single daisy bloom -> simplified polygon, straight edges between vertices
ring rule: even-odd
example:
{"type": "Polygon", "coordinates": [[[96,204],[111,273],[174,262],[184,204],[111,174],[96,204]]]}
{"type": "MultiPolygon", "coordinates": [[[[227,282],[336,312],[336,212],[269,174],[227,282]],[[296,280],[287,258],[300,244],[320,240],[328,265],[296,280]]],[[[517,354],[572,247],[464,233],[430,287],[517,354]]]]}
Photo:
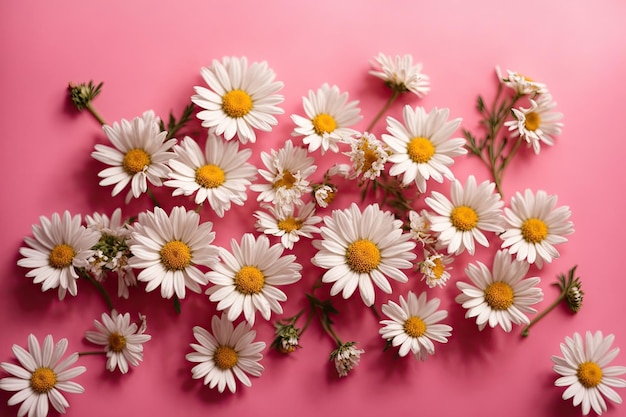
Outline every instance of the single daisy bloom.
{"type": "Polygon", "coordinates": [[[146,322],[146,317],[140,314],[140,327],[135,323],[130,323],[130,314],[126,313],[122,315],[113,310],[111,314],[103,313],[101,317],[103,322],[94,319],[94,325],[97,331],[86,331],[86,339],[90,342],[95,344],[104,346],[107,358],[106,368],[112,372],[117,368],[124,374],[128,372],[129,368],[129,364],[133,366],[138,366],[143,359],[143,344],[147,342],[151,339],[150,335],[144,334],[147,327],[146,322]]]}
{"type": "Polygon", "coordinates": [[[189,196],[195,193],[195,204],[201,204],[207,201],[218,216],[223,217],[225,211],[231,209],[231,202],[241,207],[247,199],[246,189],[256,178],[257,168],[247,162],[252,154],[252,149],[246,149],[239,151],[239,142],[225,142],[210,130],[203,153],[196,141],[189,137],[185,137],[180,145],[174,146],[174,151],[178,158],[169,162],[173,172],[169,175],[170,179],[163,184],[175,188],[172,195],[176,196],[180,195],[189,196]]]}
{"type": "Polygon", "coordinates": [[[308,98],[303,96],[303,105],[306,116],[290,115],[293,121],[297,126],[291,135],[296,136],[304,136],[303,143],[307,145],[309,152],[313,152],[320,148],[323,155],[328,149],[335,153],[339,151],[338,143],[348,137],[358,134],[351,126],[359,122],[362,118],[357,101],[348,102],[348,92],[341,93],[337,86],[325,84],[315,92],[309,89],[308,98]]]}
{"type": "Polygon", "coordinates": [[[434,245],[438,239],[431,233],[430,224],[431,224],[430,215],[427,210],[422,209],[419,214],[418,212],[411,210],[409,213],[410,231],[411,237],[420,243],[424,246],[434,245]]]}
{"type": "Polygon", "coordinates": [[[387,117],[387,130],[389,134],[383,134],[382,138],[392,151],[388,161],[393,163],[389,171],[389,175],[396,176],[403,173],[402,182],[405,186],[414,182],[421,193],[426,192],[426,181],[431,178],[442,184],[444,177],[451,180],[455,177],[449,168],[454,162],[453,158],[467,153],[465,146],[465,139],[451,137],[460,125],[461,118],[448,121],[449,109],[434,109],[429,113],[422,107],[413,108],[407,104],[403,110],[403,123],[391,117],[387,117]]]}
{"type": "Polygon", "coordinates": [[[368,205],[362,212],[354,202],[347,210],[334,210],[331,216],[324,216],[324,225],[320,229],[322,240],[312,241],[318,251],[312,259],[312,263],[316,266],[327,269],[322,278],[324,283],[334,283],[329,293],[333,296],[341,292],[344,299],[350,298],[358,286],[363,302],[368,306],[373,305],[375,299],[374,284],[387,294],[393,292],[387,277],[403,283],[409,280],[402,270],[413,267],[412,261],[417,256],[412,251],[416,245],[408,233],[403,233],[401,220],[396,220],[391,212],[381,210],[377,204],[368,205]]]}
{"type": "Polygon", "coordinates": [[[382,172],[389,157],[389,151],[384,143],[376,139],[375,135],[366,132],[356,138],[350,138],[349,142],[351,146],[351,151],[343,154],[349,156],[354,168],[355,176],[363,175],[363,178],[374,180],[380,176],[381,170],[382,172]]]}
{"type": "Polygon", "coordinates": [[[42,291],[58,287],[58,296],[61,301],[68,291],[74,297],[77,293],[77,285],[76,281],[79,277],[77,269],[88,266],[88,259],[94,254],[92,247],[100,240],[100,233],[81,225],[82,220],[80,215],[71,216],[70,211],[65,211],[62,217],[55,212],[50,219],[44,216],[40,216],[40,224],[31,226],[34,238],[25,237],[24,242],[30,247],[23,247],[18,250],[23,257],[17,261],[17,265],[31,269],[26,273],[26,277],[32,277],[35,284],[42,283],[42,291]]]}
{"type": "Polygon", "coordinates": [[[438,323],[449,315],[446,310],[438,310],[440,303],[440,299],[436,297],[428,301],[426,292],[422,292],[419,297],[409,290],[406,300],[400,295],[400,304],[390,301],[382,306],[382,312],[390,319],[379,321],[384,327],[379,330],[382,338],[391,342],[392,347],[400,346],[398,354],[403,358],[410,352],[414,354],[415,358],[423,361],[427,359],[429,355],[434,355],[435,349],[434,341],[441,343],[447,343],[447,339],[451,334],[452,326],[438,323]]]}
{"type": "Polygon", "coordinates": [[[607,405],[604,397],[617,404],[622,404],[622,398],[613,388],[626,388],[626,380],[616,377],[626,373],[626,366],[606,366],[619,354],[619,348],[611,349],[615,336],[611,334],[604,337],[601,331],[593,333],[587,330],[584,341],[580,333],[574,333],[573,338],[565,337],[565,343],[560,343],[560,349],[564,357],[552,356],[554,364],[553,370],[561,376],[555,382],[555,386],[568,387],[561,396],[565,400],[572,398],[574,407],[582,404],[582,414],[587,416],[592,408],[599,415],[607,411],[607,405]]]}
{"type": "Polygon", "coordinates": [[[314,188],[314,195],[317,205],[322,208],[326,208],[334,199],[338,190],[334,185],[330,184],[324,184],[314,188]]]}
{"type": "Polygon", "coordinates": [[[267,169],[258,169],[259,174],[268,182],[261,184],[252,184],[249,189],[260,193],[256,200],[277,205],[302,205],[301,196],[310,193],[312,189],[307,178],[314,173],[317,167],[314,163],[314,158],[309,156],[307,150],[301,147],[294,147],[291,140],[287,140],[282,148],[277,151],[272,149],[270,154],[262,151],[261,158],[267,169]]]}
{"type": "Polygon", "coordinates": [[[445,286],[451,275],[449,271],[453,268],[449,265],[455,260],[452,256],[435,253],[431,253],[425,249],[424,254],[424,261],[419,263],[419,268],[422,275],[422,280],[425,280],[429,288],[433,288],[437,286],[441,287],[445,286]]]}
{"type": "Polygon", "coordinates": [[[554,146],[554,135],[561,135],[561,129],[563,125],[560,121],[563,117],[562,113],[552,112],[556,105],[549,94],[538,96],[536,100],[530,99],[530,108],[513,108],[512,110],[515,120],[505,122],[505,124],[512,133],[513,137],[521,136],[533,149],[535,154],[539,154],[542,143],[549,146],[554,146]]]}
{"type": "Polygon", "coordinates": [[[205,275],[197,266],[210,266],[217,262],[218,247],[211,245],[215,237],[211,222],[200,223],[200,215],[193,211],[188,211],[183,207],[174,207],[169,216],[159,207],[155,207],[154,212],[143,212],[139,214],[138,222],[134,225],[130,240],[130,250],[134,255],[129,261],[131,267],[142,270],[137,277],[139,281],[147,282],[146,291],[151,291],[160,286],[162,298],[170,298],[175,295],[180,299],[184,299],[187,288],[198,294],[201,290],[200,285],[206,285],[208,281],[205,275]]]}
{"type": "Polygon", "coordinates": [[[518,95],[536,95],[549,93],[548,92],[546,85],[535,81],[519,73],[508,70],[506,76],[502,73],[500,68],[496,65],[496,74],[501,83],[509,88],[513,89],[518,95]]]}
{"type": "Polygon", "coordinates": [[[77,352],[60,361],[68,346],[68,339],[62,339],[55,344],[51,335],[46,335],[42,347],[34,335],[30,334],[28,338],[28,351],[15,343],[11,349],[20,364],[1,362],[0,367],[12,376],[0,379],[0,389],[7,391],[16,392],[8,401],[9,407],[21,403],[17,416],[22,417],[26,415],[30,417],[47,417],[49,410],[49,403],[59,413],[64,414],[70,404],[60,391],[76,394],[84,392],[84,387],[70,380],[86,372],[86,368],[82,366],[70,368],[80,357],[77,352]]]}
{"type": "Polygon", "coordinates": [[[225,249],[220,248],[219,255],[222,261],[213,265],[207,275],[208,280],[214,285],[205,290],[211,302],[218,302],[217,310],[227,310],[227,316],[230,321],[234,321],[243,313],[250,325],[254,325],[257,310],[265,320],[269,320],[272,311],[281,315],[283,311],[279,302],[287,301],[287,296],[276,286],[291,284],[300,280],[302,266],[296,262],[296,255],[283,255],[284,248],[280,243],[270,246],[269,237],[262,235],[255,239],[251,233],[245,233],[242,238],[240,246],[233,238],[231,242],[232,254],[225,249]]]}
{"type": "Polygon", "coordinates": [[[529,268],[529,264],[515,260],[505,251],[496,252],[492,272],[481,262],[468,265],[465,271],[472,283],[457,282],[457,288],[462,292],[454,300],[467,310],[465,318],[476,317],[476,322],[481,332],[488,323],[491,329],[499,325],[507,332],[511,331],[513,323],[518,325],[530,323],[525,313],[537,313],[531,306],[543,300],[543,293],[540,287],[536,287],[540,281],[540,277],[524,278],[529,268]]]}
{"type": "Polygon", "coordinates": [[[331,351],[330,359],[334,364],[339,377],[345,377],[359,364],[361,355],[365,352],[363,349],[358,349],[354,346],[358,343],[354,342],[348,342],[342,344],[332,352],[331,351]]]}
{"type": "Polygon", "coordinates": [[[176,139],[166,140],[167,132],[160,129],[158,118],[152,110],[143,113],[142,117],[137,117],[130,121],[122,119],[121,123],[114,122],[112,126],[103,125],[104,132],[114,147],[99,144],[95,145],[95,151],[91,154],[94,159],[111,166],[98,174],[102,179],[99,184],[103,186],[115,185],[112,191],[112,196],[117,196],[130,182],[131,188],[126,197],[126,202],[130,201],[131,197],[137,198],[148,190],[147,181],[156,186],[162,186],[162,179],[167,178],[170,170],[166,164],[176,155],[168,150],[176,143],[176,139]]]}
{"type": "Polygon", "coordinates": [[[321,217],[315,215],[315,203],[308,203],[302,206],[265,206],[269,212],[257,211],[253,214],[257,219],[255,226],[258,231],[270,235],[280,237],[282,245],[287,249],[293,249],[295,243],[299,241],[301,237],[312,238],[314,233],[319,233],[319,228],[315,225],[321,221],[321,217]]]}
{"type": "Polygon", "coordinates": [[[381,53],[370,63],[376,70],[369,71],[369,74],[381,79],[394,91],[399,93],[410,92],[416,95],[420,98],[424,97],[430,90],[429,77],[422,73],[422,63],[413,64],[413,58],[409,53],[402,56],[398,55],[394,57],[388,56],[381,53]]]}
{"type": "Polygon", "coordinates": [[[236,135],[242,144],[256,142],[256,135],[255,130],[270,132],[277,123],[277,119],[272,115],[285,113],[278,105],[284,101],[284,97],[275,93],[283,88],[283,83],[275,80],[275,75],[266,62],[255,62],[249,65],[245,57],[224,57],[221,62],[214,59],[211,67],[201,67],[201,74],[208,87],[194,86],[195,94],[191,97],[191,101],[203,109],[197,113],[197,117],[202,121],[202,127],[215,128],[216,134],[223,135],[226,140],[230,140],[236,135]]]}
{"type": "Polygon", "coordinates": [[[535,264],[541,269],[544,261],[549,263],[560,255],[554,246],[568,241],[565,236],[572,234],[574,230],[573,223],[567,220],[572,215],[568,205],[555,208],[558,196],[554,195],[549,195],[541,189],[535,195],[531,190],[526,189],[523,196],[519,191],[511,200],[511,208],[504,208],[506,221],[508,225],[505,232],[500,236],[503,241],[502,248],[506,248],[511,254],[516,254],[519,261],[525,261],[531,264],[535,264]]]}
{"type": "Polygon", "coordinates": [[[431,231],[439,232],[438,241],[447,248],[448,253],[458,255],[466,249],[471,256],[475,251],[475,241],[485,247],[489,247],[489,242],[482,231],[488,231],[499,233],[503,231],[501,223],[502,214],[501,208],[504,204],[499,194],[495,192],[495,183],[486,180],[478,186],[474,176],[469,176],[464,186],[457,180],[453,181],[451,187],[451,201],[441,193],[433,191],[425,200],[429,207],[439,215],[431,215],[431,231]]]}
{"type": "Polygon", "coordinates": [[[199,326],[193,328],[194,336],[198,343],[189,344],[196,351],[185,355],[188,362],[199,363],[192,368],[192,379],[204,379],[204,385],[208,385],[212,389],[216,387],[221,394],[227,386],[232,393],[236,393],[236,379],[249,388],[251,384],[248,374],[259,378],[265,368],[258,362],[264,357],[261,353],[266,347],[265,342],[254,342],[256,331],[252,330],[249,324],[245,322],[238,323],[237,328],[223,313],[221,318],[216,315],[212,317],[211,325],[212,333],[199,326]]]}
{"type": "Polygon", "coordinates": [[[132,254],[127,244],[127,239],[130,235],[131,231],[122,219],[121,209],[117,208],[110,218],[105,214],[94,213],[93,216],[85,215],[87,227],[100,233],[100,240],[93,246],[94,253],[88,260],[87,270],[99,281],[104,281],[107,271],[112,271],[117,273],[118,281],[118,297],[125,298],[129,298],[129,286],[137,286],[137,280],[132,268],[128,265],[128,261],[132,254]]]}

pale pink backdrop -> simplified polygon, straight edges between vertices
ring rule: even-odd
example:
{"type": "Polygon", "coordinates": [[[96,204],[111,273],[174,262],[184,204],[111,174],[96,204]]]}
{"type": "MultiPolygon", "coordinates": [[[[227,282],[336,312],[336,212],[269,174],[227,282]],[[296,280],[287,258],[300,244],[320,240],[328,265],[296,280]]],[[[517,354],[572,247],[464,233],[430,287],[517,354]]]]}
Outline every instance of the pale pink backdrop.
{"type": "MultiPolygon", "coordinates": [[[[626,347],[623,237],[626,233],[623,211],[625,183],[623,125],[623,103],[626,69],[626,2],[615,0],[587,2],[529,0],[524,2],[456,1],[145,1],[4,1],[0,7],[0,32],[3,158],[0,280],[0,361],[13,361],[12,344],[25,346],[28,334],[69,338],[69,351],[93,350],[83,336],[106,308],[94,288],[80,281],[78,296],[59,301],[54,290],[42,293],[16,264],[19,248],[40,216],[68,210],[85,215],[121,206],[128,215],[149,207],[145,199],[124,207],[122,196],[110,199],[110,188],[98,187],[97,172],[104,167],[89,156],[95,144],[106,140],[94,118],[74,110],[66,98],[67,82],[104,81],[104,92],[94,103],[108,122],[136,117],[149,108],[164,117],[173,109],[178,115],[201,80],[199,68],[226,55],[247,56],[251,62],[266,60],[284,84],[285,110],[272,134],[261,134],[253,149],[255,163],[260,152],[281,145],[294,127],[288,115],[303,112],[301,97],[325,82],[335,84],[359,101],[364,119],[356,128],[364,129],[389,96],[382,83],[367,74],[370,59],[381,51],[390,55],[410,53],[424,65],[424,72],[431,77],[432,92],[422,100],[405,95],[388,114],[399,117],[403,104],[450,108],[451,117],[463,117],[463,127],[476,128],[475,98],[479,92],[491,97],[495,87],[494,66],[516,70],[547,84],[563,115],[564,129],[555,146],[536,156],[525,150],[511,166],[503,185],[506,197],[530,187],[559,195],[559,204],[570,206],[576,231],[560,249],[562,256],[552,264],[530,273],[541,276],[545,299],[537,308],[543,308],[559,294],[551,284],[558,274],[577,264],[586,295],[582,311],[575,316],[559,306],[522,340],[519,327],[509,334],[497,329],[480,332],[453,301],[466,264],[476,259],[490,264],[493,250],[480,250],[474,259],[460,257],[449,286],[428,292],[442,299],[454,331],[447,345],[438,345],[436,354],[424,363],[383,351],[376,318],[357,298],[335,301],[342,314],[336,317],[337,329],[344,339],[358,341],[365,351],[361,363],[348,378],[339,379],[327,358],[334,345],[315,322],[300,341],[304,347],[288,357],[265,349],[265,373],[248,388],[239,385],[237,394],[220,394],[191,379],[191,365],[186,360],[194,324],[208,328],[214,308],[202,294],[183,300],[182,315],[176,315],[171,303],[138,287],[127,302],[114,299],[119,310],[147,314],[151,341],[145,346],[145,361],[126,375],[105,371],[103,357],[87,356],[78,361],[89,370],[75,380],[85,387],[84,395],[69,395],[69,416],[285,415],[312,416],[326,415],[523,416],[577,416],[581,412],[562,400],[550,359],[566,336],[589,330],[616,334],[615,345],[626,347]]],[[[218,244],[225,246],[245,232],[254,232],[251,215],[256,194],[249,191],[250,207],[232,210],[221,220],[205,210],[202,219],[214,221],[218,244]]],[[[305,306],[304,294],[321,273],[309,264],[310,250],[296,251],[306,268],[302,282],[285,289],[290,299],[283,305],[287,316],[305,306]]],[[[459,158],[453,171],[462,180],[471,172],[483,181],[488,172],[470,158],[459,158]]],[[[271,344],[273,323],[257,320],[258,339],[271,344]]],[[[0,391],[0,416],[17,415],[17,408],[5,405],[11,394],[0,391]]],[[[396,287],[395,300],[409,289],[419,292],[425,289],[416,274],[410,286],[396,287]]],[[[608,415],[626,415],[626,407],[610,405],[608,415]]],[[[621,353],[614,364],[626,365],[626,353],[621,353]]],[[[373,133],[384,133],[384,121],[380,121],[373,133]]],[[[106,287],[114,294],[114,280],[106,287]]],[[[386,299],[378,292],[377,304],[386,299]]]]}

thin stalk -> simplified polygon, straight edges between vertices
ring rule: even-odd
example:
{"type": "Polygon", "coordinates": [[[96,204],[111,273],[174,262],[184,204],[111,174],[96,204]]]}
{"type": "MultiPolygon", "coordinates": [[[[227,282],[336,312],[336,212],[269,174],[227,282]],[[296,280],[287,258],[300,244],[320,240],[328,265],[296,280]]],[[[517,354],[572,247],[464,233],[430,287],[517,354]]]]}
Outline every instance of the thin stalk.
{"type": "Polygon", "coordinates": [[[379,120],[390,107],[393,103],[398,97],[400,93],[398,91],[394,90],[390,98],[368,126],[366,130],[368,132],[370,132],[379,120]]]}
{"type": "Polygon", "coordinates": [[[101,125],[105,125],[107,124],[105,120],[102,117],[95,109],[91,104],[92,103],[87,103],[85,106],[85,107],[94,117],[101,125]]]}

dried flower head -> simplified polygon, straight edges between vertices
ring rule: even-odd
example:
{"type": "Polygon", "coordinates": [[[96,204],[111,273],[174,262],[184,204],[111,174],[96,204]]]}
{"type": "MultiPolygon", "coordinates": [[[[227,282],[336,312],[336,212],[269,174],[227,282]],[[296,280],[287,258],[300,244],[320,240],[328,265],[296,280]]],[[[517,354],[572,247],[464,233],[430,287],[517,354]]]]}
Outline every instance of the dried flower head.
{"type": "Polygon", "coordinates": [[[355,348],[356,342],[348,342],[341,345],[331,353],[330,360],[334,362],[337,372],[340,377],[345,377],[353,368],[357,366],[360,360],[360,355],[364,353],[364,350],[355,348]]]}

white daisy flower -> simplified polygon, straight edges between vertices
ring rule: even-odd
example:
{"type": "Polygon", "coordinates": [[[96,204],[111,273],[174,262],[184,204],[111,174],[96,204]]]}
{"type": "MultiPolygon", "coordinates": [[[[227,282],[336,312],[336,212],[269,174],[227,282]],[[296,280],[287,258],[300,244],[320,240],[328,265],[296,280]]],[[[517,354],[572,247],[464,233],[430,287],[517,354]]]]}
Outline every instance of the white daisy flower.
{"type": "Polygon", "coordinates": [[[555,209],[558,197],[554,195],[549,195],[541,189],[535,194],[528,188],[523,195],[518,192],[511,200],[511,208],[505,208],[506,221],[509,226],[501,236],[503,241],[502,248],[506,248],[512,254],[517,254],[517,259],[542,267],[544,261],[549,263],[560,255],[554,246],[568,241],[566,237],[574,232],[573,223],[568,220],[571,215],[570,207],[562,206],[555,209]]]}
{"type": "Polygon", "coordinates": [[[264,184],[252,184],[249,189],[260,193],[256,200],[271,203],[275,205],[302,205],[301,196],[311,192],[310,183],[307,179],[317,168],[312,157],[308,156],[306,149],[299,147],[294,147],[291,140],[287,140],[283,148],[277,151],[272,149],[270,154],[262,151],[261,158],[267,170],[259,169],[259,174],[268,182],[264,184]]]}
{"type": "Polygon", "coordinates": [[[496,74],[501,83],[515,91],[519,95],[536,95],[549,93],[548,92],[546,85],[535,81],[517,72],[507,70],[507,76],[503,75],[500,68],[496,65],[496,74]]]}
{"type": "Polygon", "coordinates": [[[412,210],[409,213],[410,231],[411,237],[420,243],[424,246],[432,245],[436,243],[437,239],[431,232],[430,225],[431,224],[430,215],[426,210],[422,210],[418,213],[412,210]]]}
{"type": "Polygon", "coordinates": [[[488,231],[499,233],[503,231],[501,219],[502,217],[501,208],[504,204],[499,194],[495,193],[495,184],[486,180],[478,186],[474,176],[469,176],[464,187],[458,180],[454,180],[451,186],[451,201],[441,193],[433,191],[425,200],[429,207],[439,215],[431,215],[431,230],[440,233],[438,237],[440,243],[447,246],[448,253],[458,255],[466,249],[471,256],[475,253],[475,240],[483,246],[489,247],[489,242],[482,231],[488,231]]]}
{"type": "Polygon", "coordinates": [[[564,357],[552,356],[555,372],[562,376],[555,381],[555,386],[568,387],[561,396],[565,400],[573,397],[573,406],[582,405],[582,414],[587,416],[592,408],[599,415],[607,411],[607,405],[604,396],[616,404],[622,404],[622,398],[613,388],[626,388],[626,380],[616,377],[626,373],[626,366],[606,366],[619,354],[619,348],[611,349],[615,336],[611,334],[605,337],[600,330],[594,334],[587,330],[584,341],[580,333],[574,333],[573,338],[565,337],[565,343],[560,343],[560,348],[564,357]]]}
{"type": "Polygon", "coordinates": [[[218,302],[217,310],[227,310],[228,319],[234,321],[243,313],[250,325],[254,325],[257,310],[265,320],[269,320],[272,311],[281,315],[283,311],[279,302],[286,301],[288,297],[276,286],[291,284],[300,280],[302,266],[296,262],[296,255],[283,255],[284,247],[280,244],[270,245],[269,239],[264,234],[255,239],[251,233],[245,233],[242,238],[240,246],[233,238],[231,242],[232,254],[225,249],[221,248],[219,254],[222,261],[213,265],[207,275],[208,280],[214,285],[208,288],[206,292],[211,302],[218,302]]]}
{"type": "Polygon", "coordinates": [[[348,342],[342,344],[330,354],[330,360],[333,362],[338,373],[339,377],[346,377],[359,363],[360,357],[365,351],[362,349],[355,348],[356,342],[348,342]]]}
{"type": "Polygon", "coordinates": [[[117,208],[113,213],[110,219],[106,214],[94,213],[93,216],[85,215],[87,228],[97,231],[102,235],[99,240],[93,247],[94,253],[88,260],[87,270],[93,275],[96,280],[103,281],[106,277],[106,271],[113,271],[117,273],[118,281],[118,297],[125,298],[129,298],[129,286],[137,286],[137,280],[132,268],[128,265],[128,261],[132,254],[127,244],[127,240],[131,232],[126,223],[122,220],[121,209],[117,208]]]}
{"type": "Polygon", "coordinates": [[[437,286],[441,287],[445,286],[451,275],[449,271],[453,268],[449,265],[453,262],[454,258],[450,256],[446,256],[438,253],[431,253],[426,250],[424,252],[424,261],[419,263],[420,272],[422,273],[422,280],[425,280],[429,288],[433,288],[437,286]]]}
{"type": "Polygon", "coordinates": [[[257,168],[247,162],[252,154],[252,149],[246,149],[239,151],[239,142],[225,142],[210,131],[203,153],[198,144],[191,137],[185,137],[180,145],[173,146],[178,159],[170,161],[170,166],[173,172],[169,174],[170,179],[163,184],[167,186],[176,188],[171,195],[175,196],[182,195],[189,196],[195,193],[195,204],[201,204],[206,200],[219,217],[223,217],[225,211],[229,210],[232,203],[242,206],[247,199],[246,189],[256,177],[257,168]]]}
{"type": "Polygon", "coordinates": [[[422,63],[413,64],[413,58],[409,53],[402,56],[396,54],[395,58],[380,53],[370,64],[377,70],[369,71],[369,74],[381,79],[394,91],[401,93],[410,91],[420,98],[424,97],[430,90],[429,77],[422,73],[422,63]]]}
{"type": "Polygon", "coordinates": [[[44,216],[40,216],[40,224],[31,226],[34,239],[26,236],[24,240],[29,247],[22,247],[19,251],[23,257],[17,261],[17,265],[32,269],[26,273],[26,277],[32,277],[35,284],[42,283],[42,291],[58,287],[58,296],[61,301],[68,291],[74,297],[77,293],[77,285],[76,281],[79,277],[76,269],[86,267],[89,259],[94,253],[91,248],[100,240],[100,233],[82,226],[80,215],[71,216],[70,211],[65,211],[62,218],[58,213],[54,213],[50,219],[44,216]]]}
{"type": "Polygon", "coordinates": [[[421,193],[426,192],[426,181],[431,178],[442,184],[444,177],[450,180],[454,179],[454,175],[448,167],[454,163],[453,158],[467,153],[465,146],[465,138],[450,138],[461,124],[461,118],[448,121],[449,109],[434,109],[429,113],[422,107],[412,108],[407,104],[403,110],[404,124],[392,117],[387,117],[387,130],[390,134],[383,134],[382,139],[389,147],[392,153],[388,160],[393,163],[388,173],[393,176],[403,174],[402,183],[407,186],[414,181],[421,193]]]}
{"type": "Polygon", "coordinates": [[[329,149],[333,152],[339,152],[338,143],[348,137],[359,133],[349,127],[362,120],[357,101],[348,102],[348,92],[341,93],[338,87],[325,84],[315,92],[309,89],[308,98],[303,97],[303,106],[307,117],[296,115],[291,115],[292,119],[297,126],[292,133],[293,136],[304,136],[303,143],[309,146],[309,152],[313,152],[320,148],[323,155],[329,149]]]}
{"type": "Polygon", "coordinates": [[[449,315],[446,310],[438,310],[440,303],[440,298],[427,299],[426,292],[422,292],[418,298],[413,292],[409,291],[406,300],[400,295],[400,304],[390,301],[382,306],[382,312],[391,320],[383,320],[379,323],[384,326],[379,332],[384,340],[390,341],[393,347],[400,346],[399,354],[402,358],[412,351],[416,358],[423,361],[435,353],[435,346],[432,341],[447,343],[447,337],[451,336],[452,326],[438,323],[449,315]]]}
{"type": "Polygon", "coordinates": [[[201,292],[200,285],[207,285],[208,279],[198,266],[210,266],[218,260],[218,247],[211,245],[215,237],[211,222],[200,223],[200,215],[192,211],[188,211],[183,207],[174,207],[169,216],[160,207],[155,207],[154,212],[143,212],[139,214],[138,222],[134,225],[129,244],[131,251],[134,255],[129,262],[132,268],[143,269],[137,277],[139,281],[147,282],[146,291],[151,291],[160,286],[162,298],[171,298],[174,294],[180,299],[184,299],[187,288],[196,293],[201,292]]]}
{"type": "Polygon", "coordinates": [[[513,132],[511,136],[515,137],[520,136],[533,148],[535,154],[539,154],[542,143],[549,146],[554,146],[554,140],[553,136],[561,134],[561,129],[563,125],[560,121],[563,117],[562,113],[554,112],[550,111],[557,106],[549,94],[538,96],[536,100],[530,99],[531,106],[528,108],[513,108],[512,111],[516,120],[506,121],[504,126],[508,126],[508,130],[513,132]]]}
{"type": "Polygon", "coordinates": [[[328,177],[331,177],[337,175],[341,176],[343,178],[349,178],[351,174],[352,169],[351,165],[347,164],[344,164],[336,163],[328,169],[327,173],[328,177]]]}
{"type": "Polygon", "coordinates": [[[1,362],[0,367],[12,376],[0,379],[0,389],[7,391],[16,392],[8,401],[8,405],[12,406],[21,403],[17,416],[24,417],[27,413],[29,417],[47,417],[49,410],[49,403],[59,413],[64,414],[70,404],[60,391],[76,394],[84,392],[84,387],[70,380],[86,372],[86,368],[82,366],[70,368],[80,357],[77,352],[60,361],[68,346],[68,339],[62,339],[55,344],[51,335],[47,335],[41,347],[36,337],[31,333],[28,338],[28,351],[15,343],[11,349],[20,364],[1,362]]]}
{"type": "Polygon", "coordinates": [[[295,243],[299,241],[301,237],[312,238],[314,233],[319,233],[319,228],[314,226],[321,221],[321,217],[315,215],[315,203],[308,203],[302,206],[265,206],[269,212],[257,211],[253,215],[258,219],[255,225],[257,230],[266,234],[280,237],[282,245],[287,249],[293,249],[295,243]]]}
{"type": "Polygon", "coordinates": [[[283,88],[283,83],[275,80],[275,75],[266,62],[248,64],[246,57],[224,57],[221,62],[213,60],[211,67],[201,67],[201,75],[209,88],[198,86],[194,87],[196,94],[191,97],[191,101],[203,109],[196,115],[202,122],[202,127],[215,128],[216,134],[223,135],[226,140],[230,140],[236,135],[243,144],[256,141],[256,130],[268,132],[277,124],[277,119],[272,115],[285,113],[278,105],[284,101],[284,97],[275,93],[283,88]]]}
{"type": "Polygon", "coordinates": [[[256,336],[256,331],[252,330],[247,322],[240,322],[236,328],[224,313],[221,317],[214,315],[211,322],[212,333],[197,325],[193,329],[194,336],[199,344],[192,343],[190,346],[196,351],[185,355],[188,362],[199,363],[192,368],[192,378],[197,379],[204,379],[204,385],[208,385],[212,389],[216,387],[221,394],[227,386],[232,393],[236,393],[236,379],[250,388],[251,384],[248,374],[259,378],[265,368],[258,362],[264,357],[261,353],[267,345],[263,342],[253,342],[256,336]]]}
{"type": "Polygon", "coordinates": [[[94,320],[94,325],[98,331],[86,331],[86,339],[95,344],[105,346],[107,359],[106,368],[112,372],[117,368],[124,374],[128,372],[129,368],[129,364],[133,366],[138,366],[143,359],[143,344],[147,342],[151,339],[150,335],[144,334],[147,327],[146,322],[146,317],[143,315],[139,315],[141,323],[138,327],[136,323],[130,323],[130,313],[125,313],[124,315],[118,314],[116,310],[112,310],[111,315],[104,313],[101,315],[102,321],[94,320]]]}
{"type": "Polygon", "coordinates": [[[355,176],[362,175],[364,178],[373,180],[379,177],[389,157],[389,152],[386,145],[382,142],[376,139],[375,135],[367,132],[357,138],[350,138],[349,141],[351,148],[351,152],[346,152],[343,154],[349,156],[354,168],[355,176]]]}
{"type": "Polygon", "coordinates": [[[511,331],[513,323],[518,325],[530,323],[525,313],[536,313],[535,309],[530,306],[543,301],[543,291],[535,285],[539,285],[540,277],[524,278],[529,268],[529,264],[514,260],[505,250],[496,252],[492,272],[481,262],[468,265],[465,271],[472,283],[457,282],[457,286],[461,293],[454,299],[467,310],[465,318],[476,317],[476,322],[481,332],[487,324],[493,328],[499,325],[507,332],[511,331]]]}
{"type": "Polygon", "coordinates": [[[317,205],[322,208],[326,208],[333,201],[336,196],[337,188],[330,184],[324,184],[319,186],[315,187],[314,191],[314,195],[317,205]]]}
{"type": "Polygon", "coordinates": [[[333,297],[341,291],[343,298],[349,298],[358,286],[363,302],[370,307],[375,301],[374,284],[387,294],[393,292],[387,277],[400,282],[407,282],[408,278],[401,270],[413,267],[412,261],[416,256],[412,251],[416,246],[415,242],[410,240],[410,235],[402,232],[402,220],[396,220],[392,213],[380,210],[378,204],[368,205],[362,212],[354,202],[347,210],[334,210],[331,216],[324,216],[324,225],[320,229],[322,240],[316,240],[312,242],[318,251],[311,261],[316,266],[327,269],[322,278],[322,282],[333,283],[330,293],[333,297]]]}
{"type": "Polygon", "coordinates": [[[137,198],[148,190],[147,181],[156,186],[162,186],[162,178],[167,178],[169,171],[167,162],[175,156],[169,149],[176,143],[176,139],[165,140],[168,133],[160,130],[159,119],[151,110],[143,113],[142,117],[137,117],[130,121],[122,119],[121,124],[115,123],[111,126],[103,125],[104,132],[114,147],[98,144],[94,146],[96,150],[91,154],[94,159],[111,166],[101,171],[98,175],[102,179],[99,184],[105,186],[115,184],[111,195],[116,195],[130,183],[132,188],[127,195],[126,203],[133,197],[137,198]]]}

